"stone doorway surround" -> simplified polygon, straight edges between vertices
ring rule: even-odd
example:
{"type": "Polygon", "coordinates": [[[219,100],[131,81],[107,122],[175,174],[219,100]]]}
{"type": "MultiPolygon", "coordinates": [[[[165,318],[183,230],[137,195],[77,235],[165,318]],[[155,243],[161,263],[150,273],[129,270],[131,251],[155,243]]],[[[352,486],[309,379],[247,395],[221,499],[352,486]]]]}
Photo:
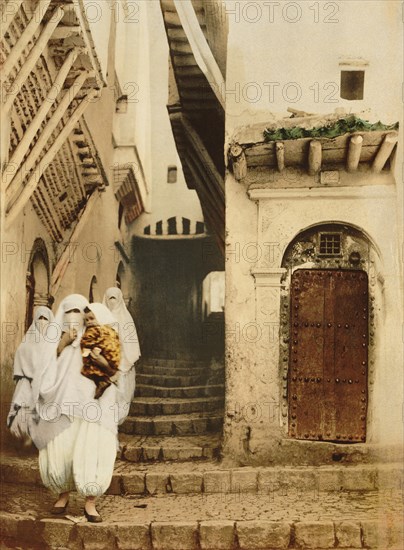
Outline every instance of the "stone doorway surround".
{"type": "MultiPolygon", "coordinates": [[[[224,453],[244,463],[270,463],[280,461],[303,446],[302,459],[310,462],[321,446],[326,455],[331,448],[326,442],[302,442],[289,440],[287,433],[288,414],[287,405],[287,357],[280,356],[279,328],[289,323],[289,319],[281,315],[281,302],[289,293],[290,277],[282,262],[287,247],[300,232],[324,224],[342,224],[360,232],[372,243],[373,249],[369,264],[370,289],[374,291],[376,308],[374,321],[379,324],[375,341],[375,352],[370,367],[370,391],[366,449],[359,452],[372,452],[372,447],[382,445],[401,445],[400,392],[390,377],[400,379],[401,350],[396,346],[389,345],[389,341],[401,341],[394,318],[399,316],[399,289],[396,284],[397,271],[391,249],[398,241],[397,226],[382,223],[383,215],[395,211],[396,195],[394,186],[390,184],[365,186],[365,180],[362,185],[334,187],[296,188],[275,188],[269,183],[252,184],[246,189],[249,199],[256,202],[256,245],[263,253],[249,271],[254,283],[253,299],[249,298],[251,314],[257,326],[268,331],[270,337],[261,341],[246,352],[249,343],[244,341],[229,348],[229,336],[227,335],[226,360],[234,362],[243,354],[254,358],[252,382],[242,387],[237,382],[237,365],[233,365],[233,372],[228,374],[227,411],[225,419],[225,436],[224,453]],[[269,422],[238,414],[234,409],[235,405],[246,402],[271,406],[269,422]],[[384,375],[388,366],[389,376],[384,375]]],[[[228,312],[227,327],[236,321],[236,310],[231,318],[230,307],[226,307],[228,312]]],[[[354,445],[347,445],[340,452],[352,454],[354,445]]],[[[309,262],[300,264],[301,268],[316,266],[309,262]]],[[[237,284],[227,274],[227,284],[237,284]]],[[[236,276],[241,278],[239,269],[236,276]]]]}

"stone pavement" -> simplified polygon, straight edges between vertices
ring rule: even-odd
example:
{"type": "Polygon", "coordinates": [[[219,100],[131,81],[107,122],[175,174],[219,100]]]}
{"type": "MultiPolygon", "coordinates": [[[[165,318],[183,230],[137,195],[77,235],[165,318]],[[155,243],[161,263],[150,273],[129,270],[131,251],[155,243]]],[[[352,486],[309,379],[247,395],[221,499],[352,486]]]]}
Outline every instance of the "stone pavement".
{"type": "Polygon", "coordinates": [[[83,500],[72,493],[67,515],[65,519],[52,517],[48,512],[55,499],[40,483],[36,457],[16,458],[10,455],[2,455],[2,491],[0,508],[3,548],[42,548],[157,550],[250,550],[350,548],[392,549],[403,550],[402,468],[400,464],[356,466],[335,466],[315,468],[226,468],[214,461],[179,463],[138,464],[117,460],[114,477],[108,494],[99,499],[98,508],[104,519],[102,524],[88,524],[83,516],[83,500]]]}

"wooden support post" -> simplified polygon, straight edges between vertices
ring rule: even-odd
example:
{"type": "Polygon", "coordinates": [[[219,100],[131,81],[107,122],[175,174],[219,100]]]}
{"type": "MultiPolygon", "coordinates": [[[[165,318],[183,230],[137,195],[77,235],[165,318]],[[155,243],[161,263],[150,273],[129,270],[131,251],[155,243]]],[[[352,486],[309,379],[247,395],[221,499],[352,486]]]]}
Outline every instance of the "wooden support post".
{"type": "Polygon", "coordinates": [[[4,81],[8,78],[10,72],[16,64],[27,45],[32,39],[42,20],[49,5],[52,0],[42,0],[37,6],[32,17],[15,45],[12,49],[3,66],[3,73],[2,77],[4,81]]]}
{"type": "Polygon", "coordinates": [[[47,123],[45,128],[35,144],[28,157],[6,188],[6,200],[9,201],[11,197],[22,183],[26,176],[35,165],[39,156],[47,142],[61,120],[71,102],[82,87],[85,81],[88,77],[88,73],[84,71],[75,81],[71,87],[67,90],[56,109],[47,123]]]}
{"type": "Polygon", "coordinates": [[[26,60],[17,76],[12,84],[12,87],[9,94],[5,95],[6,99],[2,108],[2,112],[8,112],[26,79],[33,69],[44,50],[54,30],[64,15],[64,11],[60,6],[54,10],[51,16],[49,21],[48,21],[34,46],[31,50],[26,60]]]}
{"type": "Polygon", "coordinates": [[[349,145],[346,167],[348,172],[353,172],[357,170],[359,163],[361,154],[363,139],[362,135],[357,135],[350,138],[349,145]]]}
{"type": "Polygon", "coordinates": [[[239,181],[247,176],[247,163],[245,155],[243,148],[238,144],[236,143],[230,146],[230,152],[232,163],[233,173],[236,180],[239,181]]]}
{"type": "Polygon", "coordinates": [[[320,141],[312,140],[309,145],[308,166],[308,171],[309,175],[314,175],[318,173],[321,169],[322,155],[322,147],[320,141]]]}
{"type": "MultiPolygon", "coordinates": [[[[59,72],[51,88],[48,93],[46,98],[38,110],[29,127],[24,134],[22,139],[15,150],[9,162],[9,164],[12,168],[14,174],[19,170],[21,163],[29,148],[35,136],[62,89],[67,76],[80,50],[75,47],[69,54],[59,72]]],[[[6,183],[2,181],[2,190],[5,187],[6,183]]]]}
{"type": "Polygon", "coordinates": [[[77,240],[80,234],[88,220],[99,196],[98,192],[95,190],[88,200],[84,210],[70,237],[69,242],[58,261],[52,273],[51,282],[51,295],[55,295],[60,285],[65,272],[74,254],[75,249],[75,245],[77,245],[77,240]]]}
{"type": "Polygon", "coordinates": [[[13,202],[8,201],[6,208],[6,227],[9,227],[24,207],[37,186],[43,173],[53,160],[56,155],[80,118],[83,114],[88,105],[88,102],[97,95],[97,90],[92,90],[81,102],[75,110],[66,124],[49,149],[39,163],[31,177],[20,193],[13,202]]]}
{"type": "Polygon", "coordinates": [[[281,142],[276,142],[275,147],[277,161],[278,171],[281,172],[283,171],[285,167],[284,150],[284,144],[281,142]]]}
{"type": "Polygon", "coordinates": [[[3,5],[2,11],[0,15],[1,20],[0,29],[0,39],[3,39],[19,9],[23,1],[24,0],[11,0],[5,5],[3,5]]]}
{"type": "Polygon", "coordinates": [[[378,173],[382,170],[394,147],[398,140],[398,132],[391,132],[386,135],[377,153],[372,165],[372,170],[374,173],[378,173]]]}

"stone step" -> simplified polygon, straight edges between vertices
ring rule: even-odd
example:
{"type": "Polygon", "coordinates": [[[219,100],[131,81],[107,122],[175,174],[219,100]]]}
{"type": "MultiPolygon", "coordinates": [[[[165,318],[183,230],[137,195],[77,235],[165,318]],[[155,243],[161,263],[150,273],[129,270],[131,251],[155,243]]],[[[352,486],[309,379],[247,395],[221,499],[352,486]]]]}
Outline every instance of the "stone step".
{"type": "MultiPolygon", "coordinates": [[[[176,494],[220,494],[225,497],[233,494],[266,496],[269,502],[276,498],[300,495],[305,499],[310,497],[314,500],[331,494],[344,496],[349,493],[354,497],[365,499],[366,494],[372,495],[376,492],[383,498],[402,490],[403,470],[402,464],[398,463],[354,466],[288,467],[227,467],[216,460],[209,459],[205,461],[137,464],[118,458],[115,463],[113,478],[107,493],[113,495],[142,495],[146,496],[176,494]]],[[[3,455],[1,459],[2,467],[0,477],[2,488],[17,482],[27,485],[41,486],[37,457],[19,458],[3,455]]],[[[163,447],[167,438],[154,438],[154,442],[163,447]]],[[[213,444],[206,437],[198,442],[213,444]]],[[[122,453],[131,448],[129,444],[123,446],[122,453]]],[[[172,449],[176,448],[174,441],[172,449]]]]}
{"type": "Polygon", "coordinates": [[[161,462],[168,463],[172,461],[180,462],[192,460],[193,461],[205,461],[219,457],[221,449],[221,433],[213,433],[200,435],[178,436],[174,437],[170,436],[150,436],[142,437],[124,434],[121,433],[119,437],[121,448],[120,456],[123,461],[135,462],[139,464],[144,463],[152,463],[161,462]]]}
{"type": "Polygon", "coordinates": [[[180,398],[141,397],[137,397],[132,401],[129,414],[133,416],[140,415],[150,416],[155,415],[174,415],[191,413],[196,412],[207,412],[215,410],[224,406],[224,396],[215,396],[213,397],[189,398],[178,399],[180,398]]]}
{"type": "Polygon", "coordinates": [[[141,360],[141,364],[146,364],[152,366],[158,366],[170,368],[172,367],[187,368],[202,368],[206,367],[206,361],[200,360],[178,359],[154,358],[145,358],[141,360]]]}
{"type": "Polygon", "coordinates": [[[160,385],[146,385],[141,383],[137,380],[135,395],[143,397],[152,397],[187,398],[224,395],[224,384],[209,385],[205,385],[168,387],[163,387],[160,385]]]}
{"type": "Polygon", "coordinates": [[[209,372],[209,367],[175,367],[159,366],[144,364],[136,368],[136,373],[139,374],[158,375],[181,376],[185,376],[194,375],[201,376],[209,372]]]}
{"type": "Polygon", "coordinates": [[[148,385],[159,385],[165,387],[171,387],[199,385],[203,385],[206,381],[207,378],[206,375],[194,375],[180,376],[160,375],[136,374],[136,379],[139,384],[148,385]]]}
{"type": "Polygon", "coordinates": [[[219,411],[205,413],[193,413],[181,415],[159,415],[151,417],[133,416],[129,416],[119,428],[120,432],[128,434],[141,435],[177,435],[200,434],[208,432],[216,432],[222,430],[223,420],[223,412],[219,411]]]}
{"type": "Polygon", "coordinates": [[[311,495],[280,495],[270,500],[267,495],[245,495],[233,494],[225,496],[221,494],[200,495],[180,494],[155,497],[103,495],[97,502],[97,508],[103,519],[101,524],[86,523],[83,512],[83,499],[72,492],[65,517],[54,517],[49,512],[56,498],[43,487],[4,484],[6,489],[2,491],[0,517],[3,548],[22,548],[29,550],[36,548],[87,550],[105,549],[112,550],[239,550],[267,550],[308,548],[315,549],[345,548],[354,549],[403,550],[403,510],[399,490],[383,497],[377,492],[352,497],[351,493],[327,493],[314,500],[311,495]]]}

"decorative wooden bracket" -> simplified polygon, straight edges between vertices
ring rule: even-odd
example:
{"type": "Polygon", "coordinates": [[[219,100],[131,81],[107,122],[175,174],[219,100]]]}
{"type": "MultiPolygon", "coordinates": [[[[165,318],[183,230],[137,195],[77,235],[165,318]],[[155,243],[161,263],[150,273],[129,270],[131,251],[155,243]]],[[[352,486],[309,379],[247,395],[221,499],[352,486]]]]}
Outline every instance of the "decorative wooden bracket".
{"type": "Polygon", "coordinates": [[[372,171],[376,173],[380,173],[383,168],[392,151],[398,140],[398,132],[392,132],[387,134],[386,134],[385,138],[378,151],[372,165],[372,171]]]}
{"type": "Polygon", "coordinates": [[[322,154],[322,147],[320,141],[312,140],[309,145],[308,166],[308,173],[312,176],[316,174],[321,170],[322,154]]]}
{"type": "Polygon", "coordinates": [[[235,179],[239,181],[247,176],[247,163],[244,151],[241,145],[237,143],[235,143],[230,146],[229,152],[233,171],[235,179]]]}
{"type": "Polygon", "coordinates": [[[352,172],[357,170],[359,163],[362,149],[363,137],[359,135],[351,137],[349,144],[346,167],[348,172],[352,172]]]}

